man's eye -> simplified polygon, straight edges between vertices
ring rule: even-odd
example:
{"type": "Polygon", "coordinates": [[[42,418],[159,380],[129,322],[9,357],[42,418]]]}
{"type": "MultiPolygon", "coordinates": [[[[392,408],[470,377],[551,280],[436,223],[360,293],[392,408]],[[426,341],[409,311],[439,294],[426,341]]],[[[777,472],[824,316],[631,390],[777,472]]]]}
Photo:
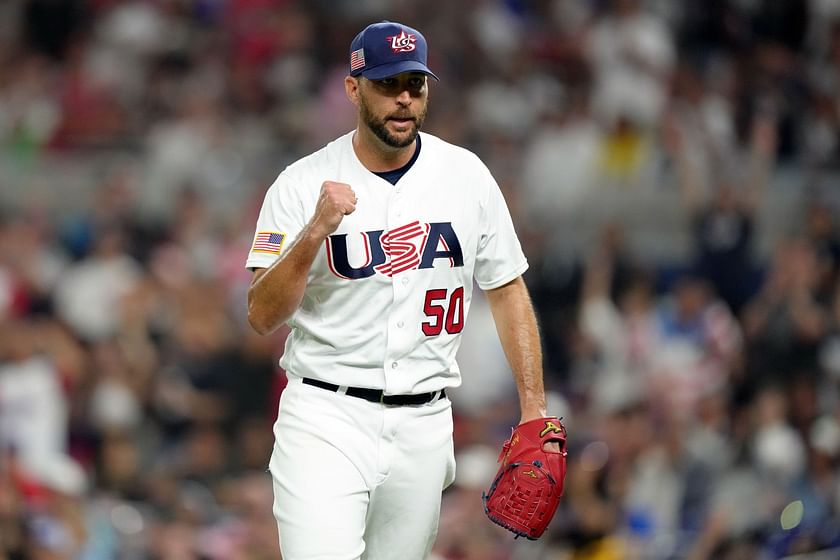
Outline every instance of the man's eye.
{"type": "Polygon", "coordinates": [[[386,78],[379,81],[379,82],[382,86],[389,87],[395,84],[395,79],[391,78],[386,78]]]}
{"type": "Polygon", "coordinates": [[[412,78],[409,82],[410,87],[414,89],[418,89],[422,87],[424,83],[424,79],[422,78],[412,78]]]}

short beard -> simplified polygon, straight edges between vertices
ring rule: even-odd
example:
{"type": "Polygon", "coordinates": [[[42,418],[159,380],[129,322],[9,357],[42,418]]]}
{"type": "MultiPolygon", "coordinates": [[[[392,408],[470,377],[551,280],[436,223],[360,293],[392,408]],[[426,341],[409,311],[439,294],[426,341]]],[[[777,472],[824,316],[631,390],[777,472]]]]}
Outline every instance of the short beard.
{"type": "Polygon", "coordinates": [[[417,135],[423,124],[426,114],[426,109],[415,117],[413,128],[405,139],[400,139],[392,135],[386,128],[388,118],[377,119],[372,113],[363,96],[359,98],[360,104],[360,112],[361,118],[365,125],[387,146],[398,149],[409,146],[415,142],[417,135]]]}

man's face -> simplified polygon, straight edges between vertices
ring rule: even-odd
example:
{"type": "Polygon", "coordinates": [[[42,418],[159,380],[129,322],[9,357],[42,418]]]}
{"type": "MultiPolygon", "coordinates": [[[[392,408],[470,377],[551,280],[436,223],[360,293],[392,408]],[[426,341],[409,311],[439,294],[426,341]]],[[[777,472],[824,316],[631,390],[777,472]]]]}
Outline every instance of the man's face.
{"type": "Polygon", "coordinates": [[[361,79],[359,86],[359,105],[361,120],[382,142],[393,148],[400,148],[408,146],[414,142],[426,116],[428,96],[427,79],[425,73],[409,72],[381,80],[373,80],[361,79]]]}

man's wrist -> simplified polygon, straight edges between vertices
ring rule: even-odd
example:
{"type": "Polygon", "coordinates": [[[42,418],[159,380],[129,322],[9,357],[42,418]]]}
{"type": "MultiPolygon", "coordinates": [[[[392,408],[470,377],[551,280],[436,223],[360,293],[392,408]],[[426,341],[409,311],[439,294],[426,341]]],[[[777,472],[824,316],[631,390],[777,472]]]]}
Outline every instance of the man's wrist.
{"type": "Polygon", "coordinates": [[[546,406],[543,404],[542,406],[538,406],[523,408],[521,413],[520,424],[539,418],[543,418],[548,416],[546,406]]]}

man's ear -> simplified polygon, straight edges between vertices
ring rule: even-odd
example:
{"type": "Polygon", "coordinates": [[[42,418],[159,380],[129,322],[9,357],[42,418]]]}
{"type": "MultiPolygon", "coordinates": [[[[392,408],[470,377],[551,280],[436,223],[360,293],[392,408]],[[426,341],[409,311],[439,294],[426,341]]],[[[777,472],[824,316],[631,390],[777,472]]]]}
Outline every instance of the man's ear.
{"type": "Polygon", "coordinates": [[[345,91],[348,98],[354,105],[359,106],[359,96],[360,80],[357,78],[349,75],[345,77],[344,86],[345,84],[345,91]]]}

